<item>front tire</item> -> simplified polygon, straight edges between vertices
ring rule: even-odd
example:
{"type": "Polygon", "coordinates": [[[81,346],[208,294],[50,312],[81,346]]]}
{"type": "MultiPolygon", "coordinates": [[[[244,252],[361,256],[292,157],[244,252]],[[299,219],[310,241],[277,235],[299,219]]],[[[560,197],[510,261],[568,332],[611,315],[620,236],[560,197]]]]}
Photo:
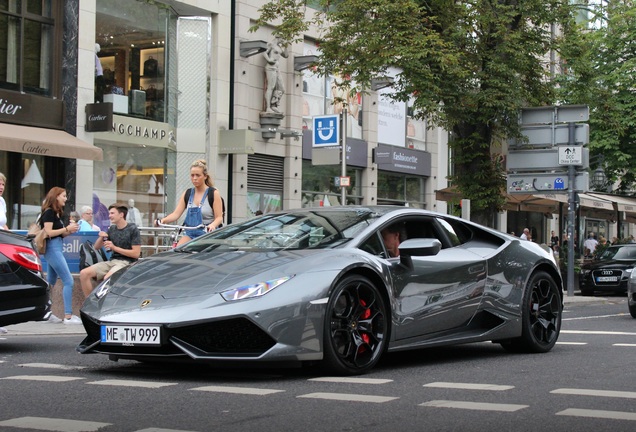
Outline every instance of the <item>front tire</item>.
{"type": "Polygon", "coordinates": [[[501,344],[505,349],[515,352],[541,353],[550,351],[556,344],[560,331],[562,316],[562,299],[557,285],[549,274],[541,270],[532,275],[527,286],[522,303],[522,336],[501,344]]]}
{"type": "Polygon", "coordinates": [[[636,304],[628,304],[629,311],[632,317],[636,319],[636,304]]]}
{"type": "Polygon", "coordinates": [[[388,335],[388,323],[387,310],[384,299],[374,284],[366,277],[359,275],[352,275],[346,277],[338,283],[330,297],[326,310],[324,334],[324,355],[323,366],[331,372],[341,375],[351,375],[364,374],[373,368],[378,362],[386,347],[388,335]]]}

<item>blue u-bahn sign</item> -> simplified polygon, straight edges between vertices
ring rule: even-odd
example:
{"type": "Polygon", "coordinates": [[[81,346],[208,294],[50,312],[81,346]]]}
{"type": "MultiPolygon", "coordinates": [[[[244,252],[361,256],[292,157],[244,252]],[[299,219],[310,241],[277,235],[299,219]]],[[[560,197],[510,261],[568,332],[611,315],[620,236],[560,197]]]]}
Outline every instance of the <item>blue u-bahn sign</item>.
{"type": "Polygon", "coordinates": [[[336,114],[331,115],[313,116],[313,141],[312,143],[313,147],[318,147],[335,146],[339,145],[340,131],[340,116],[336,114]]]}

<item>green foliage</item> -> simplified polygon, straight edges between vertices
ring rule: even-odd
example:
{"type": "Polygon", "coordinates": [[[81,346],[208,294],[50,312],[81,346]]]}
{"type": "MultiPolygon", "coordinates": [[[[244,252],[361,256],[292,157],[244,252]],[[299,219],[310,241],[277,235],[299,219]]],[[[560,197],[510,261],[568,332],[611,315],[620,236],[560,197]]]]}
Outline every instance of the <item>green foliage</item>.
{"type": "Polygon", "coordinates": [[[464,198],[471,199],[472,214],[482,212],[492,217],[504,204],[505,175],[501,161],[499,143],[507,137],[518,135],[518,110],[523,107],[554,104],[555,93],[547,60],[551,49],[557,49],[579,30],[573,25],[575,9],[568,2],[556,0],[513,0],[460,2],[448,0],[352,0],[340,1],[318,0],[310,2],[321,6],[316,9],[307,8],[307,0],[271,0],[261,8],[261,16],[253,29],[269,24],[276,25],[275,34],[291,42],[299,42],[311,24],[320,30],[319,46],[321,51],[319,71],[348,77],[364,90],[368,88],[372,78],[384,75],[391,66],[401,71],[393,87],[395,99],[403,101],[413,98],[416,115],[427,119],[430,126],[441,126],[452,133],[451,145],[454,158],[455,173],[452,179],[464,198]],[[562,29],[563,38],[556,38],[551,32],[551,23],[562,29]]]}
{"type": "Polygon", "coordinates": [[[609,185],[618,182],[618,192],[624,193],[632,191],[636,185],[636,169],[633,164],[636,159],[636,148],[633,144],[636,140],[636,75],[634,71],[636,64],[636,50],[634,44],[636,37],[636,4],[619,0],[603,1],[604,8],[591,11],[590,20],[587,24],[594,24],[595,28],[564,45],[562,55],[565,60],[567,74],[560,77],[560,99],[568,103],[586,104],[590,106],[590,151],[592,160],[596,160],[598,156],[603,156],[602,163],[609,185]]]}

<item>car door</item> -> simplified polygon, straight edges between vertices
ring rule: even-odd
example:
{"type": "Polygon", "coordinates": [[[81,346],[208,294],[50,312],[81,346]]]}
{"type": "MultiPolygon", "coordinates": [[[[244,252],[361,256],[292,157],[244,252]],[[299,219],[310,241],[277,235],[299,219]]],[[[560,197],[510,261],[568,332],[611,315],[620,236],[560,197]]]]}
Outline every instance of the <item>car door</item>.
{"type": "Polygon", "coordinates": [[[455,240],[449,240],[447,229],[434,218],[424,218],[416,221],[407,221],[407,226],[417,226],[420,233],[413,234],[413,230],[407,230],[410,239],[415,235],[434,236],[440,240],[443,246],[438,254],[431,256],[412,256],[412,268],[407,268],[397,260],[392,260],[395,306],[398,324],[396,331],[397,339],[404,339],[449,330],[459,330],[467,325],[478,309],[483,293],[486,280],[487,268],[486,260],[471,252],[469,248],[455,240]],[[421,230],[422,226],[430,226],[430,230],[421,230]]]}

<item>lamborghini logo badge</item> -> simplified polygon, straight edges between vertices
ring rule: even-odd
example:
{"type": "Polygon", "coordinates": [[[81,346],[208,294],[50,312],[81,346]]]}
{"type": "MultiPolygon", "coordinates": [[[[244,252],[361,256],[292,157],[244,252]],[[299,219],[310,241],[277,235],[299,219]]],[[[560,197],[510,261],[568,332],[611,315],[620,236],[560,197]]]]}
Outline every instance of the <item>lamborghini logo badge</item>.
{"type": "Polygon", "coordinates": [[[147,306],[151,303],[151,300],[149,299],[147,299],[142,301],[140,307],[143,308],[147,306]]]}

